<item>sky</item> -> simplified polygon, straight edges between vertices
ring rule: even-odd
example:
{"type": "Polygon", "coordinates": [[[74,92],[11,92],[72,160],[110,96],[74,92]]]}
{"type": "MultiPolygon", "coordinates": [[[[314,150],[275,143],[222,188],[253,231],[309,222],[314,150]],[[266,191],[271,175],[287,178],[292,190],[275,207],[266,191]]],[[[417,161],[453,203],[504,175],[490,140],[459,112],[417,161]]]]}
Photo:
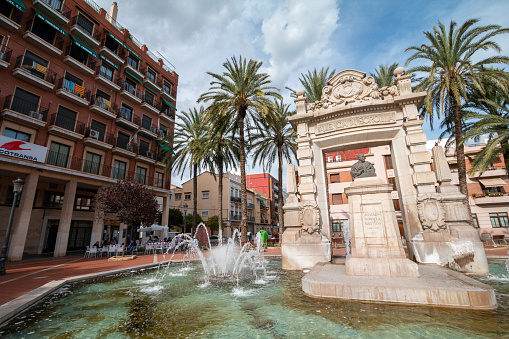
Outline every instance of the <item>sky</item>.
{"type": "MultiPolygon", "coordinates": [[[[331,70],[355,69],[371,74],[378,65],[396,62],[403,66],[411,53],[405,53],[406,48],[427,42],[423,32],[432,30],[439,21],[448,24],[452,19],[461,25],[465,21],[472,18],[480,18],[480,25],[496,24],[509,28],[509,0],[476,1],[428,0],[399,1],[351,0],[338,1],[330,0],[172,0],[117,0],[118,7],[117,21],[152,51],[158,51],[174,65],[179,76],[177,99],[178,114],[200,105],[195,102],[210,86],[211,77],[206,72],[220,73],[224,71],[223,63],[234,56],[241,56],[263,62],[262,71],[271,75],[273,85],[280,89],[286,103],[294,103],[286,86],[297,90],[301,88],[299,77],[310,69],[327,67],[331,70]]],[[[509,34],[496,37],[504,55],[509,55],[509,34]]],[[[432,132],[427,122],[424,129],[429,139],[435,139],[441,133],[437,124],[432,132]]],[[[260,173],[264,169],[248,160],[246,166],[247,173],[260,173]]],[[[182,175],[172,175],[172,183],[179,184],[189,179],[189,172],[182,175]]],[[[109,11],[112,0],[94,0],[98,5],[109,11]]],[[[277,165],[273,165],[271,174],[277,178],[277,165]]],[[[420,63],[412,62],[409,67],[420,63]]]]}

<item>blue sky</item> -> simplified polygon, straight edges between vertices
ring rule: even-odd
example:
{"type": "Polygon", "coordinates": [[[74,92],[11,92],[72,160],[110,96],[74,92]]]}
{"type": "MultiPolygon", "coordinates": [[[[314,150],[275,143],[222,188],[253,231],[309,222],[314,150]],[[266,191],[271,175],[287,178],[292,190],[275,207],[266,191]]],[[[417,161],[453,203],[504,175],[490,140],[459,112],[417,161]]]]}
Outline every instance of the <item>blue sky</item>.
{"type": "MultiPolygon", "coordinates": [[[[298,77],[309,69],[325,67],[338,71],[351,68],[370,73],[379,65],[397,62],[402,66],[410,54],[404,52],[407,47],[425,43],[424,31],[429,31],[440,21],[448,24],[452,19],[460,24],[471,18],[479,18],[482,25],[493,24],[509,27],[509,1],[430,1],[318,0],[311,1],[267,0],[193,0],[179,1],[153,0],[149,2],[141,0],[120,0],[117,20],[151,50],[158,51],[173,63],[180,78],[177,101],[179,112],[197,106],[196,99],[209,88],[210,78],[205,72],[223,72],[222,63],[227,59],[238,55],[263,61],[263,70],[271,75],[275,86],[282,89],[282,94],[288,103],[293,102],[284,86],[296,89],[300,87],[298,77]]],[[[502,54],[509,54],[509,34],[496,38],[502,48],[502,54]]],[[[424,127],[429,139],[436,138],[440,133],[437,125],[433,133],[427,123],[424,127]]],[[[184,172],[182,180],[179,175],[174,175],[172,181],[177,184],[188,179],[190,174],[184,172]]],[[[248,164],[247,173],[256,173],[262,171],[260,166],[248,164]]],[[[108,11],[112,2],[107,0],[94,0],[108,11]]],[[[271,172],[275,176],[277,169],[273,168],[271,172]]]]}

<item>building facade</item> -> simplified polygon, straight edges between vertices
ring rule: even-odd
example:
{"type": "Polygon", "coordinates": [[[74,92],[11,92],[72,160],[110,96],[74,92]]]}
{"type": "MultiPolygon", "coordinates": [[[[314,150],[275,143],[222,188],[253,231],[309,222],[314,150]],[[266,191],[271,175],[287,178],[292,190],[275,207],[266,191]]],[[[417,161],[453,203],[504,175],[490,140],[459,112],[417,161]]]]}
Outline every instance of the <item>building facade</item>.
{"type": "Polygon", "coordinates": [[[278,187],[279,181],[272,176],[268,173],[261,173],[259,174],[246,174],[246,186],[261,192],[269,197],[270,201],[270,223],[275,230],[278,226],[278,213],[279,209],[278,198],[280,193],[278,187]]]}
{"type": "MultiPolygon", "coordinates": [[[[241,205],[241,182],[239,177],[231,173],[225,173],[223,176],[223,191],[222,204],[223,208],[222,212],[225,229],[225,235],[229,236],[234,229],[240,229],[240,225],[242,216],[241,205]]],[[[247,204],[248,232],[255,233],[262,229],[272,233],[277,229],[270,224],[270,200],[269,196],[254,189],[247,188],[247,204]]],[[[218,176],[214,177],[210,172],[205,172],[198,175],[197,180],[198,191],[197,194],[197,203],[198,213],[204,221],[213,216],[219,216],[219,197],[218,176]]],[[[192,179],[182,184],[182,189],[175,189],[174,208],[181,210],[183,213],[192,214],[194,204],[193,195],[193,181],[192,179]]]]}
{"type": "MultiPolygon", "coordinates": [[[[65,255],[67,251],[84,249],[89,243],[122,236],[123,225],[109,215],[103,216],[93,209],[91,202],[98,190],[124,178],[134,178],[151,189],[161,205],[162,220],[167,220],[171,176],[165,172],[164,155],[171,151],[171,146],[163,137],[173,133],[178,77],[171,64],[162,56],[151,51],[117,22],[116,2],[108,13],[91,0],[35,1],[0,1],[0,142],[0,219],[7,220],[12,202],[12,181],[17,177],[23,177],[25,183],[15,218],[9,249],[9,260],[20,260],[24,254],[52,253],[56,256],[65,255]],[[40,150],[37,157],[26,154],[28,148],[40,150]]],[[[6,223],[0,223],[0,242],[5,235],[6,223]]]]}

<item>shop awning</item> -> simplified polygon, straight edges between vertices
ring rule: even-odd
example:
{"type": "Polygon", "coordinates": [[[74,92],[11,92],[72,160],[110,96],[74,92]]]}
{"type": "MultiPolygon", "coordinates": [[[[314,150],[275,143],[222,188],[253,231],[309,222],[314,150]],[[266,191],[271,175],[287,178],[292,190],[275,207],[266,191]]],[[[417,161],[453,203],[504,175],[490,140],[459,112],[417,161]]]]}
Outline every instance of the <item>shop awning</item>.
{"type": "Polygon", "coordinates": [[[107,62],[109,64],[116,69],[119,70],[119,67],[112,62],[105,58],[104,56],[100,55],[100,58],[107,62]]]}
{"type": "Polygon", "coordinates": [[[121,41],[118,39],[112,34],[108,32],[108,35],[117,42],[131,53],[136,57],[142,61],[144,60],[139,56],[126,45],[121,41]]]}
{"type": "Polygon", "coordinates": [[[39,18],[45,22],[59,32],[65,36],[68,34],[60,27],[52,21],[41,14],[39,12],[35,11],[35,16],[39,18]]]}
{"type": "Polygon", "coordinates": [[[161,148],[163,152],[173,151],[171,150],[173,149],[164,142],[162,142],[158,140],[156,140],[156,141],[161,148]]]}
{"type": "Polygon", "coordinates": [[[256,199],[259,200],[263,207],[267,207],[266,206],[263,200],[259,198],[256,199]]]}
{"type": "Polygon", "coordinates": [[[505,181],[500,178],[479,178],[479,182],[486,188],[495,187],[507,186],[508,185],[505,181]]]}
{"type": "Polygon", "coordinates": [[[88,46],[79,40],[75,37],[71,35],[72,40],[73,38],[73,43],[77,46],[84,50],[91,55],[96,58],[99,58],[99,55],[88,46]]]}
{"type": "Polygon", "coordinates": [[[146,85],[144,85],[144,87],[155,95],[157,96],[159,94],[157,93],[146,85]]]}
{"type": "Polygon", "coordinates": [[[165,104],[177,111],[177,108],[175,106],[164,99],[162,99],[165,104]]]}
{"type": "Polygon", "coordinates": [[[22,12],[25,12],[26,10],[25,6],[22,0],[6,0],[6,2],[7,2],[22,12]]]}
{"type": "Polygon", "coordinates": [[[129,75],[131,77],[136,81],[140,83],[143,81],[141,80],[136,76],[127,70],[125,70],[125,73],[129,75]]]}

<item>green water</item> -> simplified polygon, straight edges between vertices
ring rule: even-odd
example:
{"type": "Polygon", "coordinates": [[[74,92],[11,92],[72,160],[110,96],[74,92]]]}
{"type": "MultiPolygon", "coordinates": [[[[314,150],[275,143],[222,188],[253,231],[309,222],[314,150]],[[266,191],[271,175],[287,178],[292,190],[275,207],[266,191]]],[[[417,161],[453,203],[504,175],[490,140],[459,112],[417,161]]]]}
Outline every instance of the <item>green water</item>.
{"type": "Polygon", "coordinates": [[[408,307],[328,300],[316,300],[302,294],[300,282],[303,272],[281,272],[281,261],[273,260],[269,262],[267,279],[242,283],[240,287],[235,284],[203,284],[203,270],[197,265],[186,268],[178,265],[170,268],[166,277],[161,281],[155,279],[161,275],[154,270],[128,276],[99,279],[87,284],[79,284],[67,287],[15,319],[0,330],[0,336],[12,338],[229,338],[339,338],[343,337],[380,338],[429,338],[502,337],[509,335],[509,275],[503,263],[490,264],[491,275],[478,279],[496,288],[499,307],[496,311],[474,311],[420,307],[408,307]]]}

